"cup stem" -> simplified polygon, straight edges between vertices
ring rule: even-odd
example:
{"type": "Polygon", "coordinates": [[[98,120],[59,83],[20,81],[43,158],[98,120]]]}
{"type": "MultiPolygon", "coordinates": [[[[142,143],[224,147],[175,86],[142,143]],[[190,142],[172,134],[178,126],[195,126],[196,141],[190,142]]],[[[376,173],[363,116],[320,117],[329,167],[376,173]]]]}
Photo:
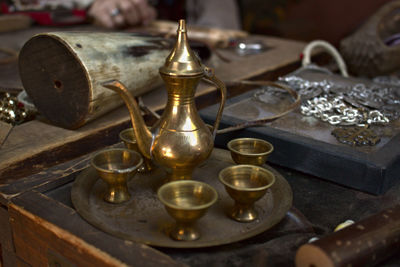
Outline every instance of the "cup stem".
{"type": "Polygon", "coordinates": [[[154,168],[153,164],[151,160],[152,159],[148,159],[144,157],[142,158],[144,159],[143,163],[142,167],[143,167],[141,172],[149,172],[153,170],[154,168]]]}
{"type": "Polygon", "coordinates": [[[258,218],[258,213],[255,209],[254,207],[254,203],[250,204],[244,204],[236,202],[230,214],[233,219],[239,222],[251,222],[258,218]]]}
{"type": "Polygon", "coordinates": [[[125,184],[110,186],[109,187],[107,192],[104,197],[104,200],[111,203],[121,203],[125,202],[129,200],[131,195],[130,194],[127,187],[127,186],[126,182],[125,184]]]}

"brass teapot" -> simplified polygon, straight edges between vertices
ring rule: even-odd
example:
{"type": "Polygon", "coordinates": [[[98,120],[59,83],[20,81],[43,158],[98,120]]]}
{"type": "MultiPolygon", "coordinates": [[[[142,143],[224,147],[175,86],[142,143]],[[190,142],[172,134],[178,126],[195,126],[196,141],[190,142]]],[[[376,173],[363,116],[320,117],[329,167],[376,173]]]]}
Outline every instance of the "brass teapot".
{"type": "Polygon", "coordinates": [[[220,80],[215,77],[210,69],[203,66],[197,56],[191,49],[188,43],[186,24],[185,20],[180,20],[175,45],[163,66],[159,70],[161,76],[165,82],[168,95],[168,100],[160,120],[149,130],[146,126],[136,101],[121,82],[114,80],[103,83],[104,87],[114,90],[122,97],[129,110],[133,127],[138,143],[139,149],[143,156],[150,159],[167,170],[167,181],[191,179],[194,168],[209,157],[214,145],[214,140],[219,124],[226,98],[226,87],[220,80]],[[215,122],[212,131],[207,127],[198,114],[195,104],[195,88],[202,78],[206,79],[217,85],[221,92],[221,101],[215,122]]]}

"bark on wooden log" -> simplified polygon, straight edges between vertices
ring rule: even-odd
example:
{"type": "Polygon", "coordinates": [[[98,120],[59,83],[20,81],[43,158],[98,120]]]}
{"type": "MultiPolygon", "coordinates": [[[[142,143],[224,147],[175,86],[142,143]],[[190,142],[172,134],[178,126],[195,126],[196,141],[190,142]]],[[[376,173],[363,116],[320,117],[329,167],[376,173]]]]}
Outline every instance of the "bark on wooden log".
{"type": "Polygon", "coordinates": [[[70,129],[75,129],[111,110],[122,104],[122,100],[116,93],[101,86],[102,82],[112,79],[118,79],[128,87],[134,95],[140,95],[161,84],[161,81],[158,70],[163,64],[171,48],[171,43],[164,39],[157,37],[148,37],[130,33],[61,32],[37,34],[26,42],[20,53],[19,60],[19,66],[22,83],[25,89],[39,111],[53,124],[70,129]]]}
{"type": "Polygon", "coordinates": [[[385,259],[389,256],[400,252],[400,204],[347,227],[318,240],[300,247],[296,255],[296,267],[329,267],[350,266],[354,267],[359,266],[373,266],[385,259]]]}

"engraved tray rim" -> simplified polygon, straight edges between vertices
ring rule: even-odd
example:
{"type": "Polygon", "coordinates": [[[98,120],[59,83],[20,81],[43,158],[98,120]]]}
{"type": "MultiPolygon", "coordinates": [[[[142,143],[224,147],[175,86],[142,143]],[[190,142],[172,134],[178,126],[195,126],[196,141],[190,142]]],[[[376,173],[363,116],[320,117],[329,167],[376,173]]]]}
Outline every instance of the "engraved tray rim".
{"type": "MultiPolygon", "coordinates": [[[[230,223],[236,223],[238,227],[246,228],[247,232],[240,231],[234,232],[229,236],[221,239],[207,240],[201,239],[194,241],[175,241],[168,237],[161,239],[136,237],[120,231],[115,230],[111,226],[100,221],[91,210],[90,203],[90,198],[95,197],[97,201],[100,196],[93,196],[93,188],[99,179],[97,175],[89,175],[96,171],[90,166],[84,170],[76,177],[71,190],[71,200],[78,214],[89,223],[99,229],[107,233],[119,238],[157,247],[178,248],[198,248],[224,245],[239,241],[244,240],[257,235],[271,228],[282,220],[292,205],[293,196],[291,188],[289,184],[283,176],[271,167],[266,164],[263,167],[273,172],[276,178],[275,184],[270,189],[268,193],[273,200],[272,207],[269,207],[274,214],[260,217],[261,222],[243,223],[233,221],[224,214],[225,218],[230,223]]],[[[231,160],[229,151],[221,149],[215,148],[208,162],[212,162],[212,160],[220,160],[229,165],[236,164],[231,160]]],[[[221,192],[216,188],[218,194],[224,196],[217,200],[216,205],[226,199],[233,201],[225,192],[221,192]]],[[[266,208],[258,207],[265,214],[266,208]]],[[[162,213],[167,213],[162,206],[162,213]]],[[[136,196],[132,194],[132,200],[136,196]]],[[[261,202],[266,196],[259,200],[261,202]]],[[[105,204],[111,206],[116,204],[105,204]]],[[[219,183],[219,181],[214,181],[214,183],[219,183]]],[[[155,234],[153,230],[150,234],[155,234]]],[[[165,237],[166,233],[161,233],[165,237]]],[[[201,232],[203,230],[199,227],[201,232]]]]}

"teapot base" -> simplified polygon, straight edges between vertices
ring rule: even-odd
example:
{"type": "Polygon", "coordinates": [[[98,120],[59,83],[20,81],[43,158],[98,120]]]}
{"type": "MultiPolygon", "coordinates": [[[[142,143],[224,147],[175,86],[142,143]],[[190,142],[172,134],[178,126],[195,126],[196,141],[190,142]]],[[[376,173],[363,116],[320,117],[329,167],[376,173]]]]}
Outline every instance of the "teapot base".
{"type": "Polygon", "coordinates": [[[171,169],[167,170],[167,174],[165,178],[165,183],[182,180],[192,180],[192,176],[194,168],[190,168],[192,169],[171,169]]]}

